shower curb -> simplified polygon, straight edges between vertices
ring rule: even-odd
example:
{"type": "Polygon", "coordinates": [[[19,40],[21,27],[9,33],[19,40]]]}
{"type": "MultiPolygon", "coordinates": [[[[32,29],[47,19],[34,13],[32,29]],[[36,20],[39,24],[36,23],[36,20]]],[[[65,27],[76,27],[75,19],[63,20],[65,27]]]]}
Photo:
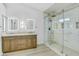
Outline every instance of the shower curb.
{"type": "Polygon", "coordinates": [[[56,53],[60,56],[66,56],[66,55],[61,53],[55,49],[54,49],[51,47],[46,43],[44,44],[50,49],[56,53]]]}

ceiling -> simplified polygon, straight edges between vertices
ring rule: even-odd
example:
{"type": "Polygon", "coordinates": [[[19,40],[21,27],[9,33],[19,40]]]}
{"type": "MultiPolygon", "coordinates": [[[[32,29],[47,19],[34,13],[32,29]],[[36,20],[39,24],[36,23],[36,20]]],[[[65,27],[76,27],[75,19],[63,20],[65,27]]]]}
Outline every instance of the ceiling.
{"type": "Polygon", "coordinates": [[[19,5],[20,6],[30,7],[30,8],[44,12],[42,11],[44,11],[54,4],[55,3],[4,3],[5,6],[9,7],[14,6],[14,7],[19,5]]]}
{"type": "Polygon", "coordinates": [[[44,12],[51,13],[51,12],[54,13],[58,13],[65,8],[71,4],[69,3],[56,3],[53,5],[44,12]]]}
{"type": "Polygon", "coordinates": [[[24,5],[34,8],[41,11],[44,11],[54,4],[55,3],[24,3],[24,5]]]}
{"type": "Polygon", "coordinates": [[[53,4],[53,5],[44,11],[47,13],[52,14],[56,14],[61,13],[64,9],[65,11],[73,8],[79,6],[79,4],[75,3],[57,3],[53,4]]]}
{"type": "MultiPolygon", "coordinates": [[[[52,14],[56,14],[59,13],[64,9],[66,9],[74,7],[74,4],[76,7],[76,3],[6,3],[5,5],[9,6],[7,7],[11,7],[14,6],[12,7],[19,6],[23,6],[31,8],[37,10],[48,13],[52,14]]],[[[79,5],[79,4],[78,3],[78,5],[79,5]]]]}

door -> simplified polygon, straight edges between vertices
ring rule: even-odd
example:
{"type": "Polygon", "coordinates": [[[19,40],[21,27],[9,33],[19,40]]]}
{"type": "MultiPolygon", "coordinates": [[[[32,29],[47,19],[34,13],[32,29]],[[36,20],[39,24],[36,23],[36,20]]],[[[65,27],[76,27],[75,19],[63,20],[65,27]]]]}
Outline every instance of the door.
{"type": "Polygon", "coordinates": [[[63,42],[62,44],[63,36],[63,25],[62,27],[63,23],[64,22],[59,21],[63,18],[62,14],[61,16],[53,17],[49,18],[47,15],[45,18],[45,37],[46,41],[45,41],[47,45],[53,49],[54,50],[60,53],[61,51],[62,53],[62,48],[63,42]]]}

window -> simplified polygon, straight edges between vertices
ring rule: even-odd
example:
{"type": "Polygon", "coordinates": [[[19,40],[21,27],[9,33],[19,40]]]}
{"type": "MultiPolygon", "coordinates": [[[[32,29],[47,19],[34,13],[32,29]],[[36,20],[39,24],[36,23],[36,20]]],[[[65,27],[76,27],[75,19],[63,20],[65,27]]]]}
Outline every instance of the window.
{"type": "Polygon", "coordinates": [[[13,17],[9,17],[8,20],[7,24],[8,22],[8,32],[35,32],[35,20],[33,19],[20,19],[13,17]]]}
{"type": "Polygon", "coordinates": [[[34,22],[35,24],[34,20],[30,19],[27,19],[26,24],[26,29],[29,31],[31,31],[35,29],[35,25],[34,22]]]}
{"type": "Polygon", "coordinates": [[[26,22],[22,20],[21,20],[19,25],[20,27],[20,29],[25,29],[25,24],[26,22]]]}
{"type": "Polygon", "coordinates": [[[12,31],[10,32],[18,31],[18,19],[13,17],[9,17],[11,18],[8,18],[8,30],[9,32],[12,31]]]}
{"type": "Polygon", "coordinates": [[[23,19],[25,20],[21,20],[20,23],[20,28],[23,32],[24,31],[28,32],[35,31],[35,20],[31,19],[23,19]]]}

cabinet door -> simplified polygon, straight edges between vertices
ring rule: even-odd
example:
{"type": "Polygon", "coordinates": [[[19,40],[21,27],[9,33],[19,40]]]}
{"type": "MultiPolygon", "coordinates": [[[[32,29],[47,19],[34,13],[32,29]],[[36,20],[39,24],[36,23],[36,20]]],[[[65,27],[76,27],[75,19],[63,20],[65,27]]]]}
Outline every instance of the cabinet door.
{"type": "Polygon", "coordinates": [[[10,40],[7,39],[3,39],[3,52],[7,52],[11,51],[10,44],[10,40]]]}
{"type": "Polygon", "coordinates": [[[17,43],[16,47],[17,45],[17,50],[23,49],[27,48],[26,42],[27,43],[26,39],[23,39],[19,38],[21,39],[17,39],[17,43]]]}
{"type": "Polygon", "coordinates": [[[31,39],[27,38],[26,41],[26,42],[27,47],[25,48],[29,48],[27,49],[31,48],[31,39]]]}
{"type": "Polygon", "coordinates": [[[33,39],[32,38],[31,43],[32,48],[36,48],[37,45],[36,40],[37,39],[33,39]]]}
{"type": "Polygon", "coordinates": [[[31,38],[31,42],[32,48],[38,47],[37,46],[37,39],[36,41],[37,38],[34,34],[31,38]]]}
{"type": "Polygon", "coordinates": [[[17,50],[17,40],[16,39],[12,39],[11,42],[11,51],[13,51],[17,50]]]}
{"type": "Polygon", "coordinates": [[[36,37],[35,35],[28,35],[27,38],[27,42],[28,48],[35,48],[37,46],[37,42],[36,37]]]}

